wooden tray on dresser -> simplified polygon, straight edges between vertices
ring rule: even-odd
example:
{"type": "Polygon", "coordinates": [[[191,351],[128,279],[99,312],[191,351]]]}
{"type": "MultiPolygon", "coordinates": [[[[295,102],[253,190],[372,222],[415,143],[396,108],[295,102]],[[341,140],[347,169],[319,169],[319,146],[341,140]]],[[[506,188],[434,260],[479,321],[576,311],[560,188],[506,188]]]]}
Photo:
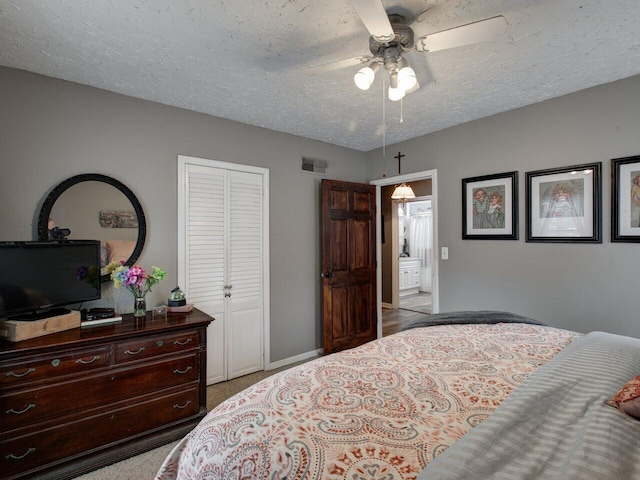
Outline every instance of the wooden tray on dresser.
{"type": "Polygon", "coordinates": [[[150,312],[146,318],[136,319],[131,315],[124,315],[122,323],[69,330],[15,343],[0,339],[0,477],[7,479],[27,478],[50,479],[67,479],[149,450],[183,437],[206,415],[206,327],[213,319],[199,310],[188,313],[169,313],[165,319],[152,319],[150,312]]]}

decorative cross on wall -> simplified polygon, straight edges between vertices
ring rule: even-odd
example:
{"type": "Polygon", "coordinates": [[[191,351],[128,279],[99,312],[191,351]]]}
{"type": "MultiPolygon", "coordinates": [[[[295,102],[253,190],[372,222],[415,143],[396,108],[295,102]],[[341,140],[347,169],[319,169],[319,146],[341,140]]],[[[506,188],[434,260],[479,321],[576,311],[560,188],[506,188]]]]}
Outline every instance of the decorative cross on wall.
{"type": "Polygon", "coordinates": [[[401,152],[398,152],[398,155],[393,158],[396,158],[398,161],[398,174],[401,174],[401,158],[405,156],[404,154],[401,154],[401,152]]]}

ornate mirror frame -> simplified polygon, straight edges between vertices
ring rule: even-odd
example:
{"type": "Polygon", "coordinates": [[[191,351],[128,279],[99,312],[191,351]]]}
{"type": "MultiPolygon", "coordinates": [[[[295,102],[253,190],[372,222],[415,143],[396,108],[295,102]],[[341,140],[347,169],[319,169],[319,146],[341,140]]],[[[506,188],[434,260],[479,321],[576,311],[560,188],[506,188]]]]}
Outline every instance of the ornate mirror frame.
{"type": "MultiPolygon", "coordinates": [[[[113,186],[123,193],[131,203],[138,219],[138,234],[136,244],[132,253],[125,263],[127,265],[132,265],[136,262],[140,255],[144,246],[146,237],[146,219],[141,205],[134,193],[125,185],[121,182],[111,177],[100,174],[82,174],[71,177],[57,185],[47,196],[42,206],[38,219],[38,241],[48,241],[49,237],[48,224],[51,213],[56,202],[63,193],[76,184],[83,182],[92,181],[103,182],[113,186]]],[[[105,282],[110,280],[110,275],[101,275],[101,281],[105,282]]]]}

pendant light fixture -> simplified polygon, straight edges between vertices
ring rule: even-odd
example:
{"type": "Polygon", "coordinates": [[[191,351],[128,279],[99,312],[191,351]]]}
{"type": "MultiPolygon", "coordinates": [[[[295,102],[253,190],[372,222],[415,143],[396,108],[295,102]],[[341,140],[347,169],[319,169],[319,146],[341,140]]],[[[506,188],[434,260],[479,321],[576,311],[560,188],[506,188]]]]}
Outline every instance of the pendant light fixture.
{"type": "Polygon", "coordinates": [[[403,182],[397,186],[391,196],[391,199],[400,200],[404,204],[406,200],[415,198],[416,196],[414,192],[410,186],[403,182]]]}
{"type": "MultiPolygon", "coordinates": [[[[407,199],[412,199],[416,197],[416,196],[413,190],[410,186],[403,182],[400,185],[396,186],[391,196],[391,199],[400,200],[404,204],[407,199]]],[[[398,162],[398,174],[401,175],[401,160],[405,155],[398,151],[398,155],[394,158],[397,158],[398,162]]]]}

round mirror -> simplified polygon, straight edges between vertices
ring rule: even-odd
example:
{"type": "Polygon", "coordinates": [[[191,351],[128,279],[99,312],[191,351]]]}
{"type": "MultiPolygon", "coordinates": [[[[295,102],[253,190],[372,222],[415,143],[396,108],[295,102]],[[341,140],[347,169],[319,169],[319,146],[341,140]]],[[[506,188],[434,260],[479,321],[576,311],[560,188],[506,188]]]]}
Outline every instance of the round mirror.
{"type": "MultiPolygon", "coordinates": [[[[112,262],[123,262],[128,265],[133,265],[141,254],[146,236],[146,223],[141,204],[130,189],[114,178],[98,174],[84,174],[72,177],[62,182],[51,191],[43,203],[38,220],[38,236],[40,241],[67,239],[93,239],[101,241],[101,262],[103,267],[112,262]]],[[[111,278],[106,274],[101,276],[101,281],[107,281],[111,278]]]]}

